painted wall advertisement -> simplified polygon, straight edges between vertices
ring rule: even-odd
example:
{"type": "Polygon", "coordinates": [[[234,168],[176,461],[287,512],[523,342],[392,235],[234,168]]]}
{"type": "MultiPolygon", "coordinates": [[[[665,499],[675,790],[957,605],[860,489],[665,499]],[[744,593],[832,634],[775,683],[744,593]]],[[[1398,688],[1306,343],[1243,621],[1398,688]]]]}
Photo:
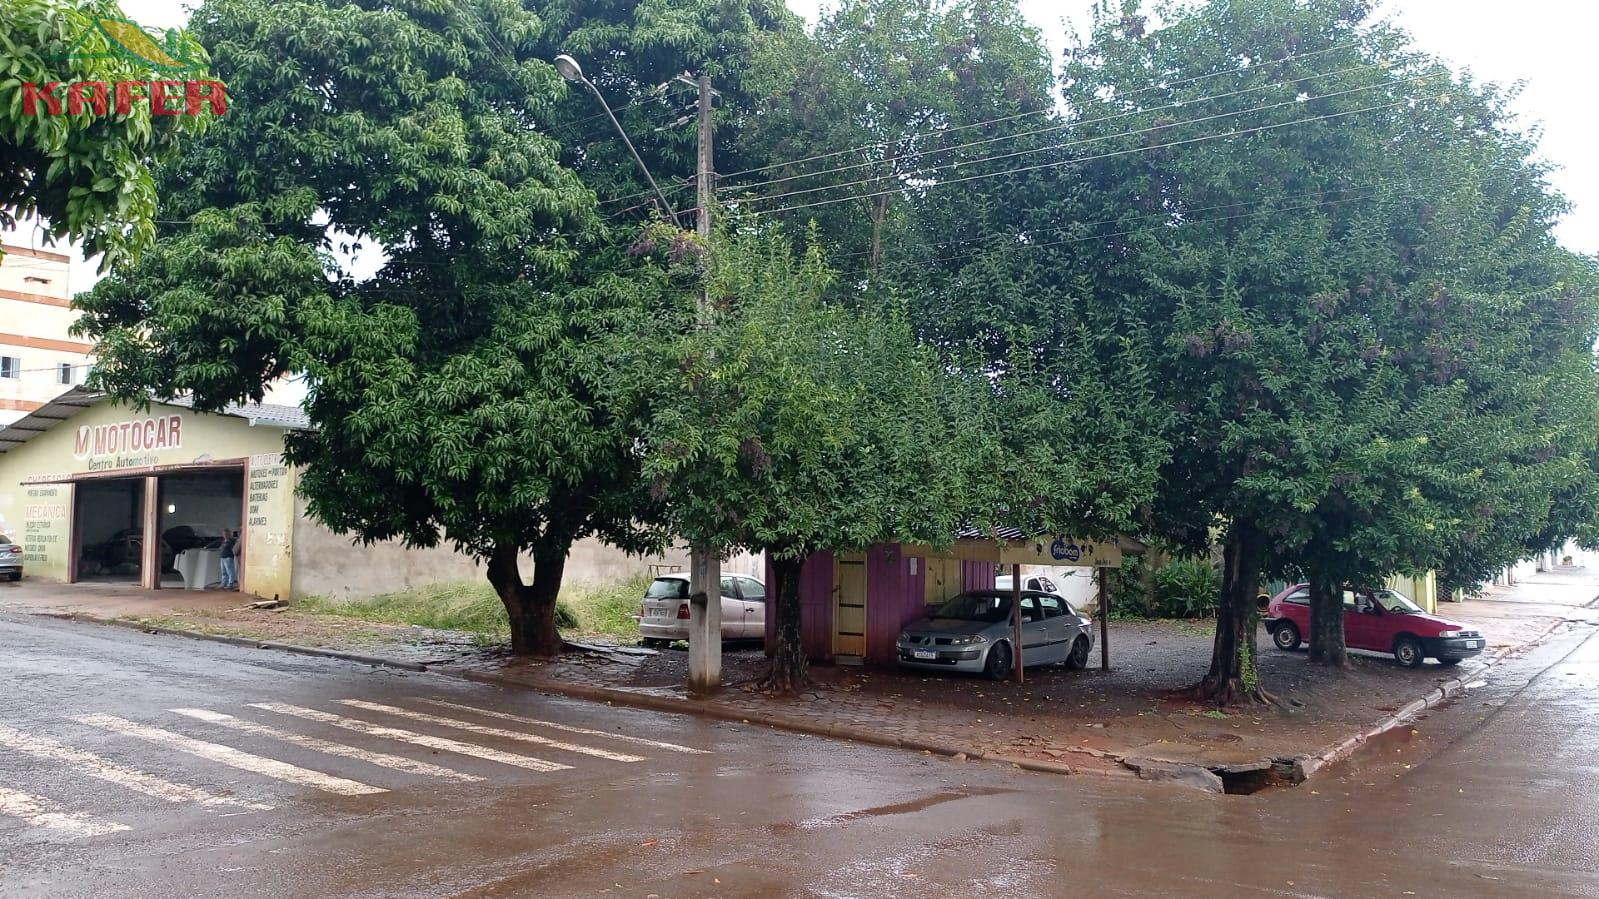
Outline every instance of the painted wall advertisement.
{"type": "Polygon", "coordinates": [[[281,454],[259,454],[250,457],[246,478],[246,517],[244,531],[244,563],[242,588],[245,592],[268,598],[277,597],[288,598],[290,594],[292,539],[294,516],[294,471],[284,462],[281,454]]]}

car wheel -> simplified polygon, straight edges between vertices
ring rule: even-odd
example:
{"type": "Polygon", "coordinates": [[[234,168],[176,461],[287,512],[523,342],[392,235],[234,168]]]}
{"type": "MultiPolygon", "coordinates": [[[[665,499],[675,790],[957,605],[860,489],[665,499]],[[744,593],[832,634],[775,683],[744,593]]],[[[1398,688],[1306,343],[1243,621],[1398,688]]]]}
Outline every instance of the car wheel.
{"type": "Polygon", "coordinates": [[[1294,651],[1302,644],[1302,637],[1296,625],[1291,622],[1282,622],[1272,631],[1273,641],[1277,648],[1284,651],[1294,651]]]}
{"type": "Polygon", "coordinates": [[[984,668],[984,674],[992,680],[1003,680],[1010,675],[1012,668],[1012,653],[1009,643],[1001,642],[995,644],[989,651],[984,668]]]}
{"type": "Polygon", "coordinates": [[[1450,659],[1439,659],[1439,664],[1446,667],[1452,667],[1460,664],[1462,660],[1457,658],[1450,659]]]}
{"type": "Polygon", "coordinates": [[[1082,669],[1086,667],[1088,660],[1090,649],[1089,641],[1085,636],[1079,636],[1074,643],[1066,661],[1066,668],[1071,669],[1082,669]]]}
{"type": "Polygon", "coordinates": [[[1409,668],[1420,667],[1424,661],[1423,649],[1418,641],[1411,637],[1401,637],[1395,642],[1394,655],[1397,661],[1402,665],[1409,668]]]}

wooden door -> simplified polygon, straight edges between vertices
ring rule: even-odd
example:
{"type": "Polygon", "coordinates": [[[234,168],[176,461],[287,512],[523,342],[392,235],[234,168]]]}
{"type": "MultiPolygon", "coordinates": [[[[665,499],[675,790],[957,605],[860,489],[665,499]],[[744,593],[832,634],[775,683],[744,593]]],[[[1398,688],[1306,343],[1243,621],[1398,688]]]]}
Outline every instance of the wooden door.
{"type": "Polygon", "coordinates": [[[834,602],[833,618],[834,626],[834,655],[864,657],[866,649],[867,564],[865,555],[860,553],[837,553],[835,557],[834,602]]]}

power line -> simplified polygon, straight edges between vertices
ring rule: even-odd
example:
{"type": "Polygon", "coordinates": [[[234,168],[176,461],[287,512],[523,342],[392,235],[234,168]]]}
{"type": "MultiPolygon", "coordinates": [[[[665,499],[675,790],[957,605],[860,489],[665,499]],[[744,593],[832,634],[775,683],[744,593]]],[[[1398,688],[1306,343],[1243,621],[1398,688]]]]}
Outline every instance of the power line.
{"type": "MultiPolygon", "coordinates": [[[[1313,57],[1333,52],[1359,48],[1361,44],[1347,44],[1305,54],[1294,54],[1246,67],[1223,70],[1162,83],[1131,91],[1121,96],[1132,97],[1158,90],[1167,90],[1185,84],[1220,76],[1239,73],[1263,66],[1313,57]]],[[[884,147],[896,141],[880,141],[863,145],[729,173],[720,177],[732,178],[790,165],[830,158],[858,151],[884,147]]],[[[1054,107],[1050,107],[949,128],[932,130],[903,136],[895,140],[906,140],[926,136],[947,134],[1011,121],[1054,111],[1054,107]]]]}
{"type": "MultiPolygon", "coordinates": [[[[1116,120],[1133,116],[1149,114],[1299,83],[1317,78],[1329,78],[1374,68],[1389,69],[1389,62],[1365,64],[1337,71],[1305,75],[1300,77],[1172,103],[1161,106],[1138,109],[1092,119],[1059,123],[1013,134],[999,135],[950,147],[921,151],[931,156],[984,145],[1116,120]]],[[[861,162],[765,180],[749,186],[762,187],[880,164],[881,160],[869,160],[861,162]]],[[[725,185],[717,190],[729,191],[738,189],[742,185],[725,185]]]]}
{"type": "MultiPolygon", "coordinates": [[[[1224,216],[1201,218],[1186,218],[1164,224],[1034,243],[993,241],[993,246],[981,247],[967,252],[937,256],[940,263],[975,257],[989,250],[1036,249],[1162,231],[1169,231],[1185,225],[1195,225],[1229,221],[1269,214],[1298,211],[1380,198],[1418,196],[1420,191],[1415,189],[1384,193],[1375,185],[1371,192],[1310,203],[1284,206],[1272,205],[1268,208],[1257,208],[1253,211],[1224,216]]],[[[1266,207],[1270,201],[1261,201],[1253,204],[1243,203],[1226,204],[1187,211],[1191,213],[1249,205],[1266,207]]],[[[930,251],[949,244],[915,245],[905,248],[912,251],[930,251]]],[[[844,254],[834,258],[850,258],[869,254],[864,252],[844,254]]],[[[1083,228],[1119,220],[1102,220],[1098,222],[1084,223],[1083,228]]],[[[867,274],[869,269],[850,270],[846,275],[867,274]]],[[[1147,216],[1163,216],[1171,219],[1172,213],[1152,213],[1147,216]]]]}
{"type": "MultiPolygon", "coordinates": [[[[1266,125],[1213,134],[1065,160],[1047,162],[1000,171],[955,178],[920,186],[924,190],[982,179],[1077,164],[1125,155],[1185,145],[1224,137],[1241,136],[1286,127],[1390,108],[1414,102],[1414,98],[1407,97],[1393,102],[1266,125]]],[[[904,190],[904,185],[894,189],[815,201],[767,210],[751,211],[751,215],[768,215],[856,200],[889,195],[904,190]]],[[[878,179],[865,179],[862,183],[878,179]]]]}
{"type": "Polygon", "coordinates": [[[738,202],[764,202],[877,182],[921,177],[951,168],[980,165],[986,163],[1035,153],[1173,129],[1250,113],[1301,105],[1327,99],[1431,78],[1431,75],[1420,75],[1398,81],[1347,89],[1313,97],[1297,98],[1245,109],[1213,114],[1176,122],[1153,125],[1128,131],[1085,138],[989,156],[973,160],[961,160],[902,173],[890,173],[842,183],[794,190],[771,195],[743,198],[738,202]]]}

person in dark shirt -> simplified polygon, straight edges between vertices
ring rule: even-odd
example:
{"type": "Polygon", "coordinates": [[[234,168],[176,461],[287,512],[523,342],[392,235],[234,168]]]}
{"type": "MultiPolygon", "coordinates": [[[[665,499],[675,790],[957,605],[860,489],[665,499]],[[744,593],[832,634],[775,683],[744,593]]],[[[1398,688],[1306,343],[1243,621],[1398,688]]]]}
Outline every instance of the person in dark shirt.
{"type": "Polygon", "coordinates": [[[237,590],[239,586],[238,581],[238,567],[237,563],[238,547],[237,532],[227,529],[222,529],[223,540],[220,548],[221,578],[219,586],[223,589],[237,590]]]}

